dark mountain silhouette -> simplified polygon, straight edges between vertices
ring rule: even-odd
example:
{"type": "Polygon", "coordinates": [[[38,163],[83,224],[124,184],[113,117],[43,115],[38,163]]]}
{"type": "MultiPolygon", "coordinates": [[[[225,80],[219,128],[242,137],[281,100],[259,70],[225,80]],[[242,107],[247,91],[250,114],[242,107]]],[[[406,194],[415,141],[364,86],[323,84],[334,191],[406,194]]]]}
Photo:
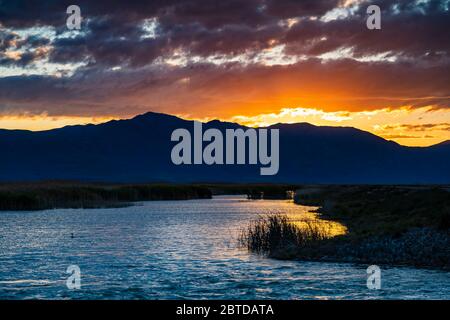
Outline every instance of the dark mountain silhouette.
{"type": "MultiPolygon", "coordinates": [[[[403,146],[358,129],[346,127],[320,127],[305,123],[289,124],[277,124],[270,127],[280,129],[280,169],[276,176],[259,176],[260,165],[173,165],[170,158],[172,147],[177,143],[169,141],[172,131],[177,128],[186,128],[192,132],[193,122],[165,114],[147,113],[128,120],[112,121],[97,125],[70,126],[58,129],[38,132],[19,130],[0,130],[0,181],[60,180],[124,182],[273,182],[300,183],[360,183],[364,184],[383,183],[409,184],[418,183],[450,183],[450,142],[424,148],[403,146]]],[[[242,127],[240,125],[215,120],[204,124],[204,130],[211,127],[221,129],[242,127]]]]}

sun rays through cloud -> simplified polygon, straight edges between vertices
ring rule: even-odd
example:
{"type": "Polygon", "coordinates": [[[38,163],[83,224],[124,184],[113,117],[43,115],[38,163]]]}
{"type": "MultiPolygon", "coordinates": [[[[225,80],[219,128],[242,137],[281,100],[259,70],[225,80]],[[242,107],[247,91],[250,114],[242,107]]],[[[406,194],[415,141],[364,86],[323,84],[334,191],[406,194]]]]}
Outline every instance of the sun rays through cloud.
{"type": "Polygon", "coordinates": [[[426,127],[427,131],[419,134],[410,125],[450,123],[450,66],[448,32],[450,28],[448,0],[426,1],[378,0],[382,15],[382,30],[367,30],[366,23],[368,0],[318,0],[310,1],[270,0],[226,1],[180,0],[147,3],[111,1],[107,7],[100,2],[78,1],[84,19],[80,30],[69,30],[65,24],[68,1],[19,1],[12,4],[5,2],[0,9],[0,127],[40,130],[90,121],[94,123],[109,119],[128,118],[151,110],[193,118],[232,120],[253,125],[280,122],[304,121],[322,125],[353,126],[408,145],[427,145],[449,139],[446,127],[426,127]]]}

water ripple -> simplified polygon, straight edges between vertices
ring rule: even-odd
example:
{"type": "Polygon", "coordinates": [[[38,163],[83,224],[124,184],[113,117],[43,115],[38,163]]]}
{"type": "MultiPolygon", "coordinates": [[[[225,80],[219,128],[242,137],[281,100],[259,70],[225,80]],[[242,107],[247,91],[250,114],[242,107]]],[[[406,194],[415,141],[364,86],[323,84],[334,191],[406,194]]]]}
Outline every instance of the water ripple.
{"type": "Polygon", "coordinates": [[[450,278],[448,272],[410,268],[382,267],[382,290],[376,291],[368,290],[366,286],[366,267],[352,264],[287,261],[279,261],[251,255],[236,246],[239,231],[252,219],[262,214],[277,212],[302,217],[310,216],[308,207],[298,206],[286,201],[248,201],[240,197],[221,197],[210,200],[144,202],[134,207],[110,209],[75,210],[70,209],[35,212],[9,212],[0,214],[0,299],[261,299],[396,299],[400,298],[423,299],[450,299],[450,278]],[[73,263],[81,267],[81,290],[69,290],[66,286],[66,268],[73,263]]]}

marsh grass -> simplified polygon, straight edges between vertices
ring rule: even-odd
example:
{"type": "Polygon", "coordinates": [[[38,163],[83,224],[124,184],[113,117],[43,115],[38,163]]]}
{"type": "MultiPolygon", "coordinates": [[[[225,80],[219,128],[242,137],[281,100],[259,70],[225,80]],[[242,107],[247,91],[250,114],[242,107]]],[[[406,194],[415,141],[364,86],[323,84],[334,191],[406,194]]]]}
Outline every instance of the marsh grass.
{"type": "Polygon", "coordinates": [[[116,185],[52,183],[37,183],[33,184],[10,184],[0,185],[0,210],[38,210],[58,208],[92,208],[121,207],[129,205],[133,202],[141,201],[160,200],[171,200],[206,199],[211,198],[211,193],[208,188],[192,185],[116,185]]]}
{"type": "Polygon", "coordinates": [[[242,247],[246,247],[249,251],[270,256],[287,257],[291,255],[295,255],[299,250],[310,247],[325,239],[330,238],[325,226],[320,223],[309,220],[302,221],[302,227],[299,226],[286,215],[272,214],[273,215],[263,216],[251,222],[248,227],[242,230],[239,237],[239,242],[242,247]]]}
{"type": "Polygon", "coordinates": [[[298,204],[320,207],[319,212],[322,218],[342,223],[348,227],[349,235],[353,238],[363,239],[369,236],[389,235],[398,236],[414,228],[432,228],[445,231],[450,229],[450,188],[446,186],[387,186],[377,185],[375,186],[325,186],[315,188],[315,192],[309,193],[304,190],[299,190],[294,200],[298,204]]]}

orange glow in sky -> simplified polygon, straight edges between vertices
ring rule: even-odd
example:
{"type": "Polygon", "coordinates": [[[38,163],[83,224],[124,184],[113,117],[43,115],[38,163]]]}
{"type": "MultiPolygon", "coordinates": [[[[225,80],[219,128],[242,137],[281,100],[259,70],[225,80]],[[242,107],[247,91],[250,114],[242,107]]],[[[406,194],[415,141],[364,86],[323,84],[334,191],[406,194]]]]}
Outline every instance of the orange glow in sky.
{"type": "Polygon", "coordinates": [[[252,126],[262,126],[278,123],[308,122],[315,125],[355,127],[407,146],[428,146],[450,139],[450,65],[448,39],[448,1],[391,1],[382,10],[383,20],[381,29],[371,29],[366,26],[368,1],[357,0],[271,1],[262,0],[246,1],[198,1],[198,9],[195,1],[157,1],[148,5],[130,1],[124,5],[113,2],[107,6],[80,0],[87,16],[81,30],[66,30],[64,6],[56,2],[50,8],[44,0],[24,8],[25,4],[8,6],[0,25],[0,128],[11,129],[44,130],[77,124],[100,123],[113,119],[125,119],[151,111],[179,116],[186,119],[231,121],[252,126]]]}
{"type": "MultiPolygon", "coordinates": [[[[217,117],[221,120],[235,122],[252,127],[267,126],[278,123],[291,123],[306,122],[320,126],[349,126],[373,133],[386,139],[395,141],[402,145],[411,146],[428,146],[450,139],[450,113],[443,109],[434,110],[430,107],[415,108],[384,109],[369,111],[325,111],[313,108],[303,108],[280,108],[278,112],[264,113],[249,116],[243,115],[217,117]]],[[[98,124],[111,120],[125,118],[120,116],[98,117],[74,117],[68,116],[52,117],[44,114],[39,116],[6,116],[0,117],[0,127],[6,129],[22,129],[36,131],[52,129],[69,125],[86,124],[98,124]]],[[[180,113],[176,115],[182,118],[206,121],[216,119],[216,117],[204,117],[180,113]]]]}

